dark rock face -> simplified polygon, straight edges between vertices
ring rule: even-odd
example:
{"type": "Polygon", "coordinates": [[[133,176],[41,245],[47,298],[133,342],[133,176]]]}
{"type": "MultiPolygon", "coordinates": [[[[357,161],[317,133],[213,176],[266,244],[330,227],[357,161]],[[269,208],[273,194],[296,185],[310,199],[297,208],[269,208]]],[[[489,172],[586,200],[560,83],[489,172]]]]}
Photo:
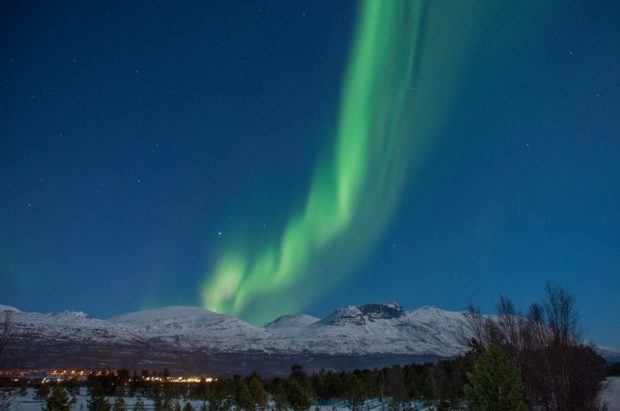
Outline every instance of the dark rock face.
{"type": "Polygon", "coordinates": [[[372,322],[376,320],[395,319],[400,317],[406,315],[406,312],[400,304],[393,302],[392,303],[374,304],[368,304],[357,307],[351,306],[337,309],[337,310],[320,322],[324,324],[335,325],[352,324],[362,326],[368,322],[372,322]]]}
{"type": "Polygon", "coordinates": [[[360,310],[364,316],[370,320],[381,319],[391,319],[400,317],[405,315],[405,310],[400,304],[396,303],[388,303],[386,304],[370,304],[359,306],[360,310]]]}

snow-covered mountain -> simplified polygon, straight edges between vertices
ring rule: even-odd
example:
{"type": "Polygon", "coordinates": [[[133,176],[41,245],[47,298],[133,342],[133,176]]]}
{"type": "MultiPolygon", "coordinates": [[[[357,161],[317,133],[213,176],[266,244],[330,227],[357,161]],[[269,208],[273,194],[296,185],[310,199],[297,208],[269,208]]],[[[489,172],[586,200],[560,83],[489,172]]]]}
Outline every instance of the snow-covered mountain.
{"type": "Polygon", "coordinates": [[[452,356],[465,349],[463,336],[466,329],[465,313],[444,311],[434,307],[424,307],[409,312],[396,303],[340,307],[324,319],[301,314],[282,316],[263,327],[258,327],[228,315],[216,313],[202,308],[174,306],[119,315],[106,320],[95,319],[82,312],[67,312],[46,314],[21,312],[11,308],[11,317],[15,333],[22,339],[33,339],[48,342],[113,343],[121,345],[129,345],[138,343],[184,349],[199,349],[209,352],[313,353],[322,354],[429,354],[441,356],[452,356]]]}
{"type": "Polygon", "coordinates": [[[142,338],[134,333],[133,329],[124,327],[105,320],[93,318],[80,311],[68,311],[57,313],[29,313],[20,311],[12,307],[0,306],[0,313],[9,311],[12,336],[20,340],[37,340],[48,344],[57,342],[68,343],[72,342],[87,343],[104,343],[109,342],[119,344],[133,344],[141,342],[142,338]]]}
{"type": "Polygon", "coordinates": [[[286,329],[304,327],[317,322],[320,321],[320,318],[304,314],[296,314],[294,315],[284,315],[279,317],[275,320],[267,324],[264,328],[271,330],[286,329]]]}
{"type": "Polygon", "coordinates": [[[407,311],[397,303],[372,304],[339,308],[322,320],[307,322],[310,324],[284,329],[279,329],[277,333],[273,333],[273,322],[267,326],[272,335],[265,342],[265,349],[271,352],[316,353],[338,355],[394,354],[452,356],[464,350],[468,334],[465,313],[444,311],[434,307],[423,307],[413,311],[407,311]]]}
{"type": "Polygon", "coordinates": [[[201,348],[216,351],[224,351],[228,352],[247,351],[253,344],[259,344],[269,337],[269,333],[263,328],[252,325],[233,317],[196,307],[171,306],[162,308],[142,311],[112,317],[106,322],[130,329],[134,333],[154,344],[172,345],[176,347],[193,348],[201,348]]]}
{"type": "MultiPolygon", "coordinates": [[[[175,368],[180,371],[208,369],[218,373],[251,371],[255,369],[270,370],[274,373],[284,373],[292,363],[302,363],[307,367],[343,369],[354,367],[374,367],[454,356],[466,350],[466,340],[469,335],[467,312],[446,311],[435,307],[423,307],[410,311],[405,310],[399,303],[391,303],[341,307],[322,319],[302,314],[282,316],[261,328],[230,316],[195,307],[182,307],[174,306],[119,315],[106,320],[93,318],[82,312],[66,312],[45,314],[22,312],[12,307],[0,305],[0,314],[5,311],[10,313],[13,338],[12,367],[24,368],[81,367],[175,368]]],[[[618,353],[605,348],[603,355],[608,357],[618,353]]]]}

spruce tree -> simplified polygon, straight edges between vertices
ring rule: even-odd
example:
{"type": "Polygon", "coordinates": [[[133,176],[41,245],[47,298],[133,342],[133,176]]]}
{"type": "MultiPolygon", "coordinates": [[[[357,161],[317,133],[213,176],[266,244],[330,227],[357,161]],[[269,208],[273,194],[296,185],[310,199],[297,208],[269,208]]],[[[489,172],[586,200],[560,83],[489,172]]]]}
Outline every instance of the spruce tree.
{"type": "Polygon", "coordinates": [[[272,393],[274,402],[275,410],[279,411],[288,409],[288,404],[287,393],[283,382],[281,380],[273,386],[272,393]]]}
{"type": "Polygon", "coordinates": [[[103,388],[100,383],[96,383],[91,389],[91,397],[87,403],[89,411],[110,411],[110,405],[107,399],[103,388]]]}
{"type": "Polygon", "coordinates": [[[153,399],[153,406],[156,411],[164,410],[163,409],[163,407],[161,395],[157,393],[155,393],[153,399]]]}
{"type": "Polygon", "coordinates": [[[497,410],[527,410],[527,405],[518,367],[498,346],[490,346],[475,363],[473,371],[467,374],[468,383],[464,388],[466,399],[469,409],[490,411],[497,410]]]}
{"type": "Polygon", "coordinates": [[[53,387],[51,395],[47,398],[46,403],[45,410],[50,411],[69,411],[73,403],[70,399],[65,389],[62,384],[58,383],[53,387]]]}
{"type": "Polygon", "coordinates": [[[307,410],[311,406],[312,400],[307,389],[295,379],[290,378],[285,385],[286,395],[289,404],[293,410],[307,410]]]}
{"type": "Polygon", "coordinates": [[[365,395],[363,386],[361,380],[355,374],[351,373],[346,373],[344,380],[345,389],[344,396],[352,410],[356,410],[360,408],[363,404],[365,400],[365,395]]]}
{"type": "Polygon", "coordinates": [[[194,396],[204,402],[209,401],[212,397],[212,391],[210,386],[203,377],[194,389],[194,396]]]}
{"type": "Polygon", "coordinates": [[[233,382],[234,397],[235,405],[241,409],[250,410],[254,409],[254,405],[253,401],[252,396],[245,381],[239,376],[235,376],[233,382]]]}
{"type": "Polygon", "coordinates": [[[18,389],[18,394],[21,396],[26,396],[28,394],[27,387],[26,385],[21,385],[18,389]]]}
{"type": "Polygon", "coordinates": [[[75,377],[72,377],[66,384],[66,386],[68,393],[72,396],[74,400],[79,394],[80,384],[79,380],[75,377]]]}
{"type": "Polygon", "coordinates": [[[261,408],[266,407],[268,400],[268,395],[263,386],[258,375],[254,374],[250,377],[248,386],[251,396],[253,404],[261,408]]]}
{"type": "Polygon", "coordinates": [[[117,397],[113,405],[112,410],[115,411],[124,411],[127,409],[125,401],[123,397],[122,396],[118,396],[120,397],[117,397]]]}
{"type": "Polygon", "coordinates": [[[35,399],[39,401],[46,401],[47,398],[50,392],[49,387],[49,385],[44,382],[41,382],[37,388],[35,396],[35,399]]]}
{"type": "Polygon", "coordinates": [[[133,407],[133,411],[146,411],[146,408],[143,400],[142,397],[138,397],[137,401],[135,402],[133,407]]]}
{"type": "Polygon", "coordinates": [[[195,409],[193,405],[189,402],[186,402],[184,406],[183,407],[183,411],[195,411],[195,409]]]}

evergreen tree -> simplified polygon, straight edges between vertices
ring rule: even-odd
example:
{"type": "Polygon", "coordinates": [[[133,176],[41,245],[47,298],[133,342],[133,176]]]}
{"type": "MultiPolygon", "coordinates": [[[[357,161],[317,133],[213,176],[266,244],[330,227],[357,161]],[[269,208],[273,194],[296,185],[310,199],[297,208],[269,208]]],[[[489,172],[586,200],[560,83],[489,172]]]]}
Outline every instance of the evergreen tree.
{"type": "Polygon", "coordinates": [[[237,375],[233,380],[233,384],[234,400],[236,405],[241,409],[250,410],[254,409],[254,405],[251,393],[250,392],[248,386],[245,382],[241,377],[237,375]]]}
{"type": "Polygon", "coordinates": [[[295,379],[292,378],[288,380],[285,388],[286,394],[286,398],[290,406],[295,410],[307,410],[310,406],[312,401],[308,390],[303,386],[295,379]]]}
{"type": "Polygon", "coordinates": [[[105,392],[103,387],[100,383],[96,382],[91,388],[91,397],[87,403],[89,411],[110,411],[110,405],[105,395],[105,392]]]}
{"type": "Polygon", "coordinates": [[[46,401],[46,406],[43,408],[48,411],[69,411],[73,403],[70,399],[65,389],[62,384],[58,383],[53,388],[51,394],[46,401]]]}
{"type": "Polygon", "coordinates": [[[210,405],[209,409],[218,409],[227,408],[228,398],[230,393],[229,390],[229,385],[226,379],[217,379],[212,385],[210,392],[210,405]]]}
{"type": "Polygon", "coordinates": [[[21,385],[18,390],[18,394],[21,396],[26,396],[28,392],[27,389],[26,385],[21,385]]]}
{"type": "Polygon", "coordinates": [[[195,398],[199,399],[204,402],[209,401],[212,397],[212,391],[209,384],[203,377],[197,385],[193,390],[193,394],[195,398]]]}
{"type": "Polygon", "coordinates": [[[133,407],[133,411],[146,411],[146,408],[143,400],[142,397],[138,397],[137,401],[135,402],[133,407]]]}
{"type": "Polygon", "coordinates": [[[264,388],[260,379],[257,374],[253,374],[250,378],[248,385],[249,390],[252,400],[253,404],[261,408],[266,406],[268,401],[268,395],[264,388]]]}
{"type": "Polygon", "coordinates": [[[360,408],[363,404],[365,400],[365,395],[364,388],[360,379],[358,376],[352,373],[347,373],[349,374],[345,374],[344,379],[345,390],[344,395],[352,410],[356,410],[360,408]]]}
{"type": "Polygon", "coordinates": [[[166,411],[171,411],[173,407],[173,404],[171,399],[165,396],[162,403],[161,404],[161,410],[166,411]]]}
{"type": "Polygon", "coordinates": [[[156,411],[158,411],[163,410],[162,397],[160,393],[156,392],[155,391],[153,398],[153,406],[156,411]]]}
{"type": "Polygon", "coordinates": [[[50,392],[49,387],[49,385],[44,382],[41,382],[38,386],[36,391],[35,398],[36,400],[41,401],[46,401],[47,398],[50,392]]]}
{"type": "Polygon", "coordinates": [[[173,404],[173,410],[176,411],[181,411],[181,407],[179,401],[177,400],[175,400],[173,404]]]}
{"type": "Polygon", "coordinates": [[[191,403],[187,401],[183,407],[183,411],[195,411],[195,409],[191,403]]]}
{"type": "Polygon", "coordinates": [[[114,390],[114,396],[123,398],[125,397],[127,393],[125,388],[122,386],[117,386],[114,390]]]}
{"type": "Polygon", "coordinates": [[[115,411],[124,411],[127,409],[125,401],[123,397],[122,396],[118,396],[120,397],[117,397],[113,405],[112,410],[115,411]]]}
{"type": "Polygon", "coordinates": [[[303,369],[301,365],[292,365],[291,374],[285,387],[287,400],[292,408],[296,410],[307,410],[312,403],[312,399],[314,395],[309,378],[303,369]]]}
{"type": "Polygon", "coordinates": [[[66,384],[66,388],[68,392],[73,398],[74,400],[79,394],[80,383],[79,381],[76,377],[72,377],[66,384]]]}
{"type": "Polygon", "coordinates": [[[287,397],[286,390],[282,381],[278,380],[274,385],[272,391],[273,399],[275,404],[275,409],[279,411],[288,409],[288,402],[287,397]]]}
{"type": "Polygon", "coordinates": [[[467,403],[470,410],[526,410],[527,406],[519,371],[516,364],[508,358],[504,352],[497,346],[490,346],[475,363],[473,371],[467,374],[468,383],[464,388],[467,403]]]}

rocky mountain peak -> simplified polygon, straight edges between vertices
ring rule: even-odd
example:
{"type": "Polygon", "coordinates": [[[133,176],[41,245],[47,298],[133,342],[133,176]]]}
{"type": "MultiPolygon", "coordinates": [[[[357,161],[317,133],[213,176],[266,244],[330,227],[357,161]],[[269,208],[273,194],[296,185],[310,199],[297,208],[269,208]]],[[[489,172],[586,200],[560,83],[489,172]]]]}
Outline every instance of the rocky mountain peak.
{"type": "Polygon", "coordinates": [[[374,304],[368,304],[360,306],[359,308],[363,315],[370,319],[374,320],[379,319],[388,319],[397,318],[405,315],[405,311],[402,305],[396,302],[388,302],[390,303],[374,304]]]}
{"type": "Polygon", "coordinates": [[[379,320],[386,320],[398,318],[406,314],[403,306],[395,302],[381,303],[367,304],[359,306],[348,306],[337,309],[320,323],[332,325],[347,324],[363,325],[369,322],[373,322],[379,320]]]}

